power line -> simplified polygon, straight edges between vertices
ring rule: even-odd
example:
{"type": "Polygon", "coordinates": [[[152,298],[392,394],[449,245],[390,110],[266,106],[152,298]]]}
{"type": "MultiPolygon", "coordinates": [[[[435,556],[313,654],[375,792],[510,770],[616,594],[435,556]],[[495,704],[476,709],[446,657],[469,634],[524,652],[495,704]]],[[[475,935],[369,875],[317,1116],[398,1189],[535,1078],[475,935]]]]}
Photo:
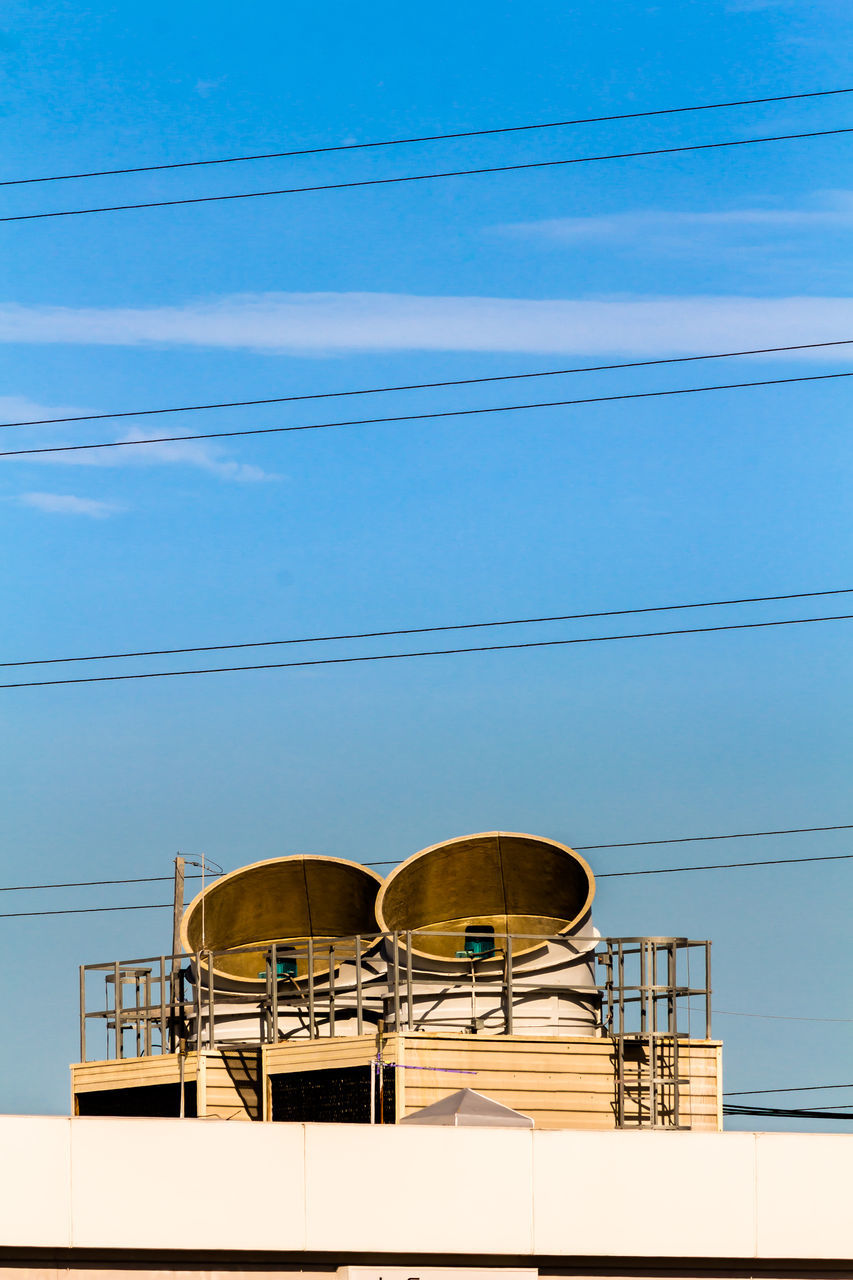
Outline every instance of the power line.
{"type": "Polygon", "coordinates": [[[510,413],[522,411],[691,395],[701,393],[852,378],[853,370],[832,373],[805,375],[776,379],[765,379],[738,383],[616,394],[602,396],[450,410],[445,411],[245,429],[67,445],[34,447],[23,449],[0,451],[0,457],[8,457],[50,454],[118,448],[138,447],[153,444],[259,436],[367,425],[375,425],[510,413]]]}
{"type": "Polygon", "coordinates": [[[173,909],[174,903],[164,904],[140,904],[115,906],[75,908],[0,913],[0,919],[20,918],[42,916],[49,916],[106,912],[163,909],[173,909]]]}
{"type": "Polygon", "coordinates": [[[723,1093],[722,1097],[731,1097],[752,1095],[829,1090],[853,1088],[853,1084],[848,1083],[837,1085],[826,1085],[796,1086],[785,1088],[761,1089],[733,1091],[727,1091],[723,1093]]]}
{"type": "MultiPolygon", "coordinates": [[[[596,873],[596,879],[616,876],[635,875],[639,876],[671,871],[685,872],[769,865],[780,865],[803,862],[818,862],[853,859],[853,854],[817,856],[791,859],[776,859],[754,862],[736,862],[725,864],[716,864],[712,867],[700,866],[607,873],[596,873]]],[[[15,892],[63,889],[74,887],[92,887],[160,882],[171,882],[173,877],[169,876],[143,877],[35,884],[0,886],[0,892],[15,892]]],[[[367,867],[397,866],[396,860],[386,860],[381,862],[369,861],[358,864],[367,867]]],[[[185,879],[200,880],[201,875],[186,875],[185,879]]],[[[732,837],[692,837],[692,839],[727,838],[732,837]]],[[[213,875],[206,878],[211,881],[218,877],[213,875]]],[[[576,846],[577,851],[582,851],[584,846],[576,846]]],[[[807,830],[822,830],[812,828],[807,830]]],[[[832,830],[839,828],[826,828],[832,830]]]]}
{"type": "Polygon", "coordinates": [[[449,171],[433,171],[425,173],[284,188],[113,205],[37,212],[0,217],[0,223],[18,222],[124,211],[183,206],[280,196],[394,185],[470,176],[537,170],[606,161],[680,154],[794,140],[801,140],[851,134],[853,126],[834,129],[736,139],[634,151],[473,168],[449,171]]]}
{"type": "Polygon", "coordinates": [[[315,667],[327,665],[338,665],[440,656],[553,647],[639,639],[733,631],[839,621],[853,618],[852,614],[719,625],[709,627],[676,629],[652,632],[520,642],[509,644],[463,647],[440,650],[345,656],[277,663],[252,664],[240,666],[66,678],[41,681],[30,681],[0,684],[0,689],[24,688],[154,679],[177,676],[193,676],[224,673],[315,667]]]}
{"type": "Polygon", "coordinates": [[[747,598],[740,598],[573,614],[496,620],[461,624],[447,624],[425,627],[268,640],[175,648],[164,648],[146,651],[128,651],[89,655],[0,662],[0,668],[109,660],[243,649],[321,643],[490,628],[585,620],[643,614],[832,596],[853,593],[853,587],[819,591],[747,598]]]}
{"type": "Polygon", "coordinates": [[[831,855],[735,862],[720,864],[694,865],[671,868],[663,868],[623,871],[607,873],[596,873],[596,879],[605,878],[618,878],[628,876],[639,876],[673,874],[677,873],[763,866],[786,865],[801,863],[824,862],[853,859],[853,853],[842,855],[831,855]]]}
{"type": "MultiPolygon", "coordinates": [[[[100,907],[74,908],[20,912],[0,913],[0,919],[20,918],[122,911],[166,909],[173,909],[173,902],[162,904],[142,904],[100,907]]],[[[711,1012],[715,1015],[736,1016],[758,1018],[771,1018],[784,1021],[800,1021],[830,1023],[844,1023],[853,1022],[853,1019],[834,1019],[803,1017],[792,1015],[769,1015],[756,1013],[727,1011],[714,1008],[711,1012]]]]}
{"type": "Polygon", "coordinates": [[[775,1015],[771,1014],[724,1010],[714,1007],[712,1011],[715,1016],[733,1016],[758,1019],[790,1022],[791,1021],[817,1023],[848,1024],[853,1023],[853,1019],[786,1015],[775,1015]]]}
{"type": "Polygon", "coordinates": [[[21,427],[119,419],[288,403],[475,385],[667,365],[818,349],[853,344],[853,339],[832,341],[674,357],[600,365],[495,375],[412,384],[389,385],[348,390],[165,407],[138,410],[79,415],[0,423],[0,428],[21,427]]]}
{"type": "MultiPolygon", "coordinates": [[[[0,886],[0,892],[21,892],[28,891],[62,889],[74,887],[90,887],[162,882],[172,882],[174,877],[170,876],[157,876],[126,878],[91,880],[79,882],[65,882],[0,886]]],[[[203,878],[198,874],[184,875],[184,880],[198,880],[203,878]]],[[[204,877],[209,881],[216,879],[218,875],[214,874],[204,877]]]]}
{"type": "Polygon", "coordinates": [[[845,1112],[833,1111],[820,1108],[813,1109],[745,1107],[734,1104],[724,1104],[722,1109],[724,1115],[735,1116],[748,1116],[772,1118],[831,1119],[853,1120],[853,1112],[845,1112]]]}
{"type": "Polygon", "coordinates": [[[589,846],[575,846],[578,851],[592,851],[695,842],[753,838],[797,834],[806,834],[845,830],[853,830],[853,824],[839,824],[835,825],[802,828],[770,830],[684,837],[593,845],[589,846]]]}
{"type": "MultiPolygon", "coordinates": [[[[836,825],[766,831],[744,832],[715,835],[704,835],[642,841],[624,842],[586,846],[574,845],[574,851],[581,852],[640,847],[656,845],[687,843],[691,842],[741,839],[796,834],[806,834],[845,830],[853,830],[853,824],[838,824],[836,825]]],[[[376,862],[366,862],[361,864],[370,867],[396,865],[395,859],[376,862]]],[[[737,866],[744,865],[767,865],[767,863],[738,863],[725,865],[737,866]]],[[[707,869],[701,866],[697,869],[707,869]]],[[[793,859],[789,861],[800,861],[793,859]]]]}
{"type": "Polygon", "coordinates": [[[52,175],[40,177],[0,180],[0,186],[28,185],[97,177],[113,176],[181,169],[216,166],[283,158],[290,158],[400,146],[552,129],[654,117],[850,94],[853,89],[838,89],[696,105],[546,122],[389,139],[265,153],[247,154],[226,157],[52,175]]]}

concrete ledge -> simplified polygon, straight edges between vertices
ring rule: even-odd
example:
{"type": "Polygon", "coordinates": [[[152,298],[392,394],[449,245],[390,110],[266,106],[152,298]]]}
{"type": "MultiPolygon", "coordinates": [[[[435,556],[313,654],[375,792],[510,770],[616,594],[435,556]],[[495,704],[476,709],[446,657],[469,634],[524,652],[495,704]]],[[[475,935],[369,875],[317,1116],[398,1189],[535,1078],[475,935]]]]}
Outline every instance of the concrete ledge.
{"type": "Polygon", "coordinates": [[[369,1256],[460,1257],[500,1260],[545,1259],[652,1259],[666,1269],[683,1260],[784,1260],[807,1263],[853,1259],[853,1220],[847,1201],[853,1163],[853,1135],[536,1131],[343,1125],[233,1124],[212,1120],[0,1117],[4,1193],[0,1197],[0,1250],[69,1250],[83,1253],[258,1256],[328,1256],[347,1266],[369,1256]]]}

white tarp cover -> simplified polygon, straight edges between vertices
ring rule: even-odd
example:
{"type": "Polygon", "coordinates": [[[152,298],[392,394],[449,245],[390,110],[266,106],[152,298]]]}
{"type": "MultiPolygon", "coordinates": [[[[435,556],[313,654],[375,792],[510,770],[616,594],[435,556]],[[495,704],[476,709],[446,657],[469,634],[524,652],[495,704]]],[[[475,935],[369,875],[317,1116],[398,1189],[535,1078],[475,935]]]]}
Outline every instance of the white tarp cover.
{"type": "Polygon", "coordinates": [[[530,1128],[534,1127],[533,1119],[501,1104],[483,1094],[469,1088],[464,1088],[402,1119],[401,1124],[530,1128]]]}

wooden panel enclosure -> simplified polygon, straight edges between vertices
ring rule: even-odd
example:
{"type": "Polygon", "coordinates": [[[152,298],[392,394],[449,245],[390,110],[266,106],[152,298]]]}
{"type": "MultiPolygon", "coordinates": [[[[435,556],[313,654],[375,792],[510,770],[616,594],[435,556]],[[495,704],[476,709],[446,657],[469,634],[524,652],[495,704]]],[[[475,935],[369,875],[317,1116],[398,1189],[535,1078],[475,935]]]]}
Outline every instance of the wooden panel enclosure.
{"type": "MultiPolygon", "coordinates": [[[[539,1129],[616,1129],[618,1110],[615,1045],[608,1037],[560,1038],[447,1034],[419,1032],[387,1035],[381,1044],[385,1075],[393,1074],[393,1112],[385,1121],[398,1120],[462,1088],[470,1087],[532,1118],[539,1129]]],[[[377,1056],[377,1038],[374,1034],[355,1037],[292,1042],[262,1047],[264,1118],[274,1119],[277,1082],[283,1075],[323,1073],[329,1087],[342,1091],[347,1081],[351,1090],[363,1071],[364,1121],[368,1119],[370,1069],[377,1056]]],[[[717,1041],[679,1041],[678,1084],[669,1086],[670,1094],[678,1087],[679,1123],[684,1128],[716,1131],[722,1129],[721,1044],[717,1041]]],[[[624,1064],[625,1124],[637,1125],[649,1068],[641,1044],[635,1059],[624,1064]]],[[[313,1119],[315,1115],[288,1113],[288,1119],[313,1119]]],[[[352,1098],[347,1098],[347,1119],[351,1118],[352,1098]]]]}
{"type": "MultiPolygon", "coordinates": [[[[128,1059],[72,1064],[72,1115],[178,1116],[180,1112],[181,1056],[176,1053],[128,1059]]],[[[184,1115],[219,1119],[257,1120],[261,1118],[259,1050],[233,1048],[199,1053],[191,1052],[183,1055],[184,1115]]]]}

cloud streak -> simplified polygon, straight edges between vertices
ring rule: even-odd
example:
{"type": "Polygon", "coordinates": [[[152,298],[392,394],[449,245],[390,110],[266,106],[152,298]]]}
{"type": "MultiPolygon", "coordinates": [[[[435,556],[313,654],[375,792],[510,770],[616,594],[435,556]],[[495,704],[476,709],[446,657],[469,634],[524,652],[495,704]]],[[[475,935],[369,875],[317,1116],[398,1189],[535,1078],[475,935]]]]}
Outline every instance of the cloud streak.
{"type": "MultiPolygon", "coordinates": [[[[166,466],[191,466],[207,472],[220,479],[243,483],[254,483],[275,480],[281,478],[252,464],[245,464],[227,457],[222,446],[202,441],[167,440],[138,447],[129,446],[113,450],[47,455],[33,455],[3,460],[9,462],[21,462],[51,465],[104,468],[166,466]]],[[[119,438],[131,442],[145,438],[144,432],[134,431],[119,438]]]]}
{"type": "Polygon", "coordinates": [[[601,216],[561,218],[505,225],[496,228],[502,234],[566,244],[646,240],[651,236],[654,240],[683,238],[695,246],[695,233],[792,232],[811,232],[825,230],[853,230],[853,192],[827,193],[818,208],[771,209],[758,207],[712,211],[658,210],[634,210],[601,216]]]}
{"type": "Polygon", "coordinates": [[[104,519],[116,513],[122,509],[114,503],[80,497],[73,495],[44,492],[28,492],[18,496],[17,501],[22,505],[47,514],[70,516],[80,516],[98,519],[104,519]]]}
{"type": "MultiPolygon", "coordinates": [[[[176,441],[155,444],[137,448],[131,446],[109,451],[93,453],[84,452],[52,455],[31,455],[19,458],[3,458],[2,462],[9,464],[26,462],[31,465],[50,465],[111,468],[166,466],[186,466],[204,471],[222,480],[243,483],[254,483],[276,480],[280,477],[255,465],[240,462],[228,457],[226,446],[204,441],[176,441]]],[[[75,406],[48,405],[36,402],[24,396],[0,396],[0,422],[11,422],[84,413],[85,409],[75,406]]],[[[26,428],[28,438],[36,432],[39,443],[63,443],[53,435],[48,440],[44,434],[47,428],[26,428]]],[[[120,439],[132,441],[145,437],[148,433],[137,429],[125,433],[120,439]]],[[[39,505],[34,502],[25,505],[39,505]]]]}
{"type": "MultiPolygon", "coordinates": [[[[853,336],[853,297],[659,296],[533,300],[509,298],[356,293],[240,295],[174,307],[85,309],[0,305],[0,343],[181,347],[230,349],[299,356],[317,356],[350,353],[431,351],[535,354],[652,356],[833,340],[853,336]]],[[[845,359],[843,351],[812,356],[823,360],[845,359]]]]}

